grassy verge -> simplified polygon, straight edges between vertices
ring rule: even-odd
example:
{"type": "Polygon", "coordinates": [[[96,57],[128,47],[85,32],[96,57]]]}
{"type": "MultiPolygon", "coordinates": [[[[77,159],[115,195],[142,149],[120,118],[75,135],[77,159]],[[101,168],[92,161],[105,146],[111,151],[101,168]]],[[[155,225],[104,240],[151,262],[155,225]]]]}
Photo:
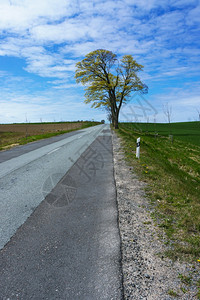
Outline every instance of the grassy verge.
{"type": "MultiPolygon", "coordinates": [[[[40,134],[35,134],[26,136],[26,132],[0,132],[0,150],[5,150],[17,145],[22,145],[39,140],[48,138],[66,133],[94,126],[101,124],[97,122],[83,122],[80,126],[80,128],[65,130],[61,130],[54,132],[48,132],[40,134]]],[[[45,129],[45,125],[43,122],[43,126],[45,129]]],[[[45,123],[48,124],[50,123],[45,123]]]]}
{"type": "MultiPolygon", "coordinates": [[[[200,164],[200,147],[196,143],[196,134],[194,143],[190,144],[178,138],[172,142],[166,135],[159,136],[148,131],[148,133],[141,130],[139,132],[135,130],[135,124],[120,124],[120,128],[117,133],[122,137],[126,156],[129,163],[133,165],[135,170],[143,181],[148,183],[147,193],[154,209],[153,218],[167,239],[165,243],[169,245],[166,255],[173,259],[178,258],[196,262],[200,257],[200,164]],[[136,138],[141,136],[141,155],[139,160],[135,158],[136,138]]],[[[173,123],[171,125],[173,130],[173,123]]]]}

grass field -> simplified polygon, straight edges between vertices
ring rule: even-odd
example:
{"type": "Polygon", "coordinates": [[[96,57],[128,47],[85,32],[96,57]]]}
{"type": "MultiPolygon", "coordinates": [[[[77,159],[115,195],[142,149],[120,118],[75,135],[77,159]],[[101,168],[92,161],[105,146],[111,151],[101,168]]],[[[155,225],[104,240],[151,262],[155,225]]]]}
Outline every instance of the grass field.
{"type": "MultiPolygon", "coordinates": [[[[165,136],[173,135],[173,138],[176,139],[194,144],[200,146],[200,122],[182,122],[178,123],[173,123],[169,124],[159,123],[135,123],[130,125],[134,130],[143,132],[153,134],[157,133],[158,135],[165,136]]],[[[129,126],[130,123],[126,123],[126,126],[129,126]]]]}
{"type": "Polygon", "coordinates": [[[96,122],[92,122],[85,121],[81,122],[67,122],[45,123],[33,123],[11,124],[0,124],[0,150],[5,150],[15,146],[24,144],[42,139],[47,138],[65,133],[80,129],[82,129],[100,124],[100,123],[96,122]]]}
{"type": "Polygon", "coordinates": [[[200,259],[200,126],[199,122],[189,122],[185,123],[159,124],[147,124],[121,123],[120,128],[117,132],[123,139],[124,147],[126,156],[129,163],[134,166],[134,170],[137,172],[141,179],[148,183],[147,194],[152,204],[153,211],[152,215],[156,224],[160,227],[161,231],[165,237],[165,242],[168,246],[168,250],[166,251],[166,255],[172,258],[180,258],[194,261],[198,264],[197,259],[200,259]],[[139,160],[135,158],[136,140],[140,135],[141,141],[141,155],[139,160]],[[174,137],[173,142],[168,136],[170,132],[174,137]]]}

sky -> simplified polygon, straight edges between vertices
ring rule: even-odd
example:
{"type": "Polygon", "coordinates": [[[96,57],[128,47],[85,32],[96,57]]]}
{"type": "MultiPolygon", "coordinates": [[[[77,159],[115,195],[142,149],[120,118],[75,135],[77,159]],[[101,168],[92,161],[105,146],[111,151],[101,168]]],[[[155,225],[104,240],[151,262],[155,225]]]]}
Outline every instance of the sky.
{"type": "Polygon", "coordinates": [[[107,49],[118,55],[119,60],[123,55],[132,55],[136,61],[144,66],[144,70],[137,75],[150,87],[147,95],[133,94],[128,104],[121,109],[120,121],[167,122],[166,111],[170,112],[171,122],[198,120],[198,109],[200,112],[200,0],[75,0],[0,0],[0,123],[71,121],[80,120],[99,120],[106,119],[106,114],[103,110],[93,109],[89,105],[84,103],[84,87],[77,84],[74,78],[75,72],[75,64],[84,58],[86,54],[97,49],[107,49]]]}

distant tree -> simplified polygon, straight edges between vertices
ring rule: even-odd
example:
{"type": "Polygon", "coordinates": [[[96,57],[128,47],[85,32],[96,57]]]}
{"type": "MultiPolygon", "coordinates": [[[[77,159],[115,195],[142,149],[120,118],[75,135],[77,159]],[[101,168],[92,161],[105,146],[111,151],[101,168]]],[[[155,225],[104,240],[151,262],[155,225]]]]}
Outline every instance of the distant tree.
{"type": "Polygon", "coordinates": [[[195,109],[197,110],[198,117],[198,121],[200,121],[200,110],[199,109],[195,109]]]}
{"type": "Polygon", "coordinates": [[[98,108],[102,107],[110,112],[112,123],[117,130],[118,128],[118,124],[119,114],[122,104],[127,102],[130,98],[131,92],[140,91],[147,94],[148,88],[140,79],[136,74],[143,69],[143,66],[136,62],[131,55],[124,55],[121,60],[118,60],[116,55],[110,51],[101,49],[88,53],[84,59],[76,64],[76,69],[75,76],[77,83],[81,83],[86,86],[85,91],[85,103],[89,103],[92,102],[92,107],[98,108]]]}
{"type": "Polygon", "coordinates": [[[169,124],[169,134],[170,136],[172,132],[171,130],[171,126],[172,112],[172,106],[168,106],[170,105],[167,103],[163,106],[163,111],[164,113],[167,118],[167,120],[169,124]]]}
{"type": "Polygon", "coordinates": [[[171,123],[172,113],[172,106],[169,106],[167,102],[163,107],[163,111],[165,115],[167,118],[168,123],[170,124],[171,123]]]}
{"type": "Polygon", "coordinates": [[[112,122],[112,117],[111,112],[107,114],[107,118],[110,124],[114,122],[112,122]]]}
{"type": "Polygon", "coordinates": [[[107,114],[107,120],[109,121],[110,125],[111,123],[114,124],[114,122],[112,116],[111,110],[109,106],[105,107],[107,106],[104,106],[103,109],[106,110],[107,114]]]}

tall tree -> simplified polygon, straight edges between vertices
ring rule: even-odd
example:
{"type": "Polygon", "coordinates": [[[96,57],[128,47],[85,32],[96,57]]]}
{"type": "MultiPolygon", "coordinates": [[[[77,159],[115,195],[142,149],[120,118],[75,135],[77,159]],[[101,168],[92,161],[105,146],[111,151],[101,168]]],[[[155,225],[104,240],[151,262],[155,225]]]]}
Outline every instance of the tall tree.
{"type": "Polygon", "coordinates": [[[135,91],[140,91],[145,94],[148,90],[147,86],[143,83],[137,75],[137,73],[143,69],[143,66],[136,62],[131,55],[124,55],[121,60],[118,60],[116,55],[110,51],[101,49],[88,53],[84,59],[76,64],[76,69],[75,76],[77,83],[81,83],[86,86],[85,91],[85,103],[89,103],[92,102],[92,107],[98,108],[102,107],[110,111],[112,122],[115,128],[118,129],[118,124],[119,114],[122,104],[127,102],[130,98],[131,93],[135,91]]]}

